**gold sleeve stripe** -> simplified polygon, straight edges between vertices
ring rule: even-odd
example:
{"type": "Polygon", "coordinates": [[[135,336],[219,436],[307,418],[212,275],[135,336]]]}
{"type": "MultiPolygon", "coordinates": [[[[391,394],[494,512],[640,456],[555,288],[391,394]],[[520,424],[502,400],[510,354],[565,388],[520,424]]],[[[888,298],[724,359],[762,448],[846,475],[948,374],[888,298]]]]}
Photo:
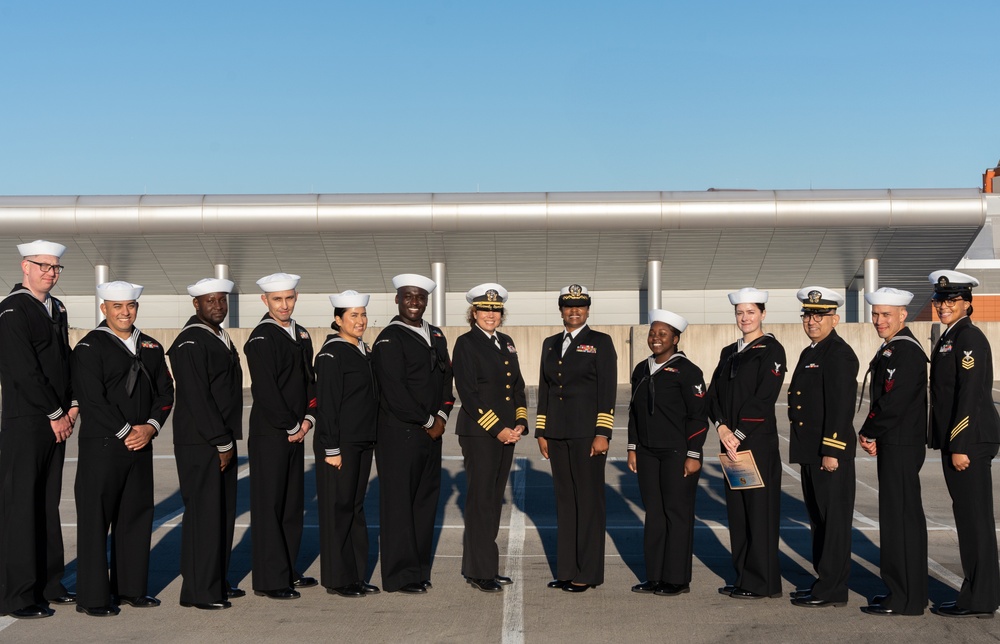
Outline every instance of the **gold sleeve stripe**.
{"type": "Polygon", "coordinates": [[[527,419],[527,411],[526,407],[518,407],[515,411],[515,419],[527,419]]]}
{"type": "Polygon", "coordinates": [[[546,415],[538,415],[536,418],[536,429],[540,429],[544,430],[546,423],[546,415]]]}
{"type": "Polygon", "coordinates": [[[967,416],[961,420],[951,431],[949,440],[954,440],[956,436],[969,426],[969,417],[967,416]]]}
{"type": "Polygon", "coordinates": [[[489,409],[478,421],[481,426],[485,429],[489,429],[499,421],[499,418],[496,413],[489,409]]]}
{"type": "Polygon", "coordinates": [[[846,448],[846,443],[841,441],[836,440],[828,437],[825,437],[822,442],[824,446],[830,447],[838,449],[845,450],[846,448]]]}
{"type": "Polygon", "coordinates": [[[599,412],[597,416],[599,420],[600,419],[613,421],[615,419],[614,418],[613,414],[605,413],[601,413],[599,412]]]}
{"type": "Polygon", "coordinates": [[[598,418],[595,426],[609,429],[613,429],[613,419],[603,419],[599,417],[598,418]]]}

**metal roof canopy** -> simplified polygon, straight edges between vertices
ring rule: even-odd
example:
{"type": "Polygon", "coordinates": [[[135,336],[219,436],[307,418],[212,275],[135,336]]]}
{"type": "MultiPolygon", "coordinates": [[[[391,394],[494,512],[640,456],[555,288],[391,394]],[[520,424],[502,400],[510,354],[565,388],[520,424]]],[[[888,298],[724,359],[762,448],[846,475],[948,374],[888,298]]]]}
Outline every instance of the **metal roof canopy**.
{"type": "Polygon", "coordinates": [[[647,260],[662,260],[664,290],[728,289],[751,285],[761,288],[799,288],[810,283],[849,288],[862,273],[865,258],[879,258],[880,283],[910,290],[923,302],[932,290],[925,277],[932,269],[956,266],[986,221],[988,198],[977,189],[925,189],[921,190],[862,190],[413,194],[31,196],[0,196],[0,233],[11,239],[0,247],[0,276],[10,286],[18,280],[16,242],[42,238],[67,244],[66,270],[57,287],[62,295],[93,295],[95,264],[108,264],[113,278],[145,284],[147,294],[183,294],[187,285],[212,274],[214,264],[227,264],[239,291],[250,291],[258,277],[280,270],[302,275],[301,290],[320,294],[350,289],[372,292],[392,292],[391,277],[400,272],[428,272],[433,261],[447,264],[447,291],[461,292],[480,282],[497,281],[513,291],[551,291],[575,281],[595,290],[636,290],[645,287],[647,260]]]}

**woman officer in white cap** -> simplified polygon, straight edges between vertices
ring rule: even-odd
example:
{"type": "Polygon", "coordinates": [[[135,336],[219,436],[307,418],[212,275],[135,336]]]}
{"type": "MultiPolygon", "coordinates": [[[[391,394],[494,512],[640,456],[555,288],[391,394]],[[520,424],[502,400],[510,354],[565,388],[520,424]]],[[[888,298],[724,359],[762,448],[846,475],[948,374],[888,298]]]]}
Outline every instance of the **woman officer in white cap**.
{"type": "Polygon", "coordinates": [[[366,309],[370,295],[348,290],[329,297],[334,309],[333,334],[328,335],[315,361],[318,399],[316,431],[314,435],[314,448],[316,459],[316,479],[320,527],[321,580],[329,593],[347,597],[358,597],[379,592],[379,588],[366,582],[369,546],[364,503],[375,448],[378,390],[372,368],[370,351],[362,339],[368,324],[366,309]]]}
{"type": "Polygon", "coordinates": [[[635,366],[631,377],[632,391],[628,427],[628,468],[637,474],[643,505],[646,511],[644,546],[647,581],[632,587],[633,592],[670,596],[688,592],[692,574],[695,499],[702,462],[702,449],[707,433],[707,390],[701,370],[677,348],[681,333],[687,328],[687,320],[669,311],[654,309],[649,312],[650,327],[647,340],[652,355],[635,366]]]}
{"type": "Polygon", "coordinates": [[[514,445],[526,433],[528,425],[524,382],[520,371],[517,352],[512,339],[497,330],[506,316],[504,306],[508,296],[507,290],[499,284],[487,283],[476,286],[465,295],[469,303],[468,320],[471,330],[457,338],[453,354],[454,381],[462,404],[455,429],[462,449],[467,480],[462,572],[470,585],[483,592],[500,592],[503,584],[511,584],[511,579],[499,575],[499,553],[496,543],[504,494],[513,459],[514,445]]]}
{"type": "Polygon", "coordinates": [[[944,477],[952,500],[964,578],[957,600],[936,606],[935,612],[942,616],[992,618],[1000,602],[1000,573],[998,569],[996,527],[994,517],[991,463],[1000,445],[1000,420],[992,399],[992,351],[986,336],[971,322],[972,306],[972,288],[980,284],[974,277],[956,271],[942,270],[930,274],[929,281],[934,284],[933,305],[946,329],[932,352],[930,376],[931,406],[931,448],[941,450],[944,477]]]}
{"type": "Polygon", "coordinates": [[[720,593],[739,599],[756,599],[781,596],[781,577],[778,557],[781,469],[775,413],[775,403],[781,391],[786,368],[785,351],[776,339],[762,330],[768,293],[748,286],[728,295],[735,312],[736,323],[743,337],[723,349],[709,388],[710,418],[717,423],[721,445],[727,457],[735,460],[738,451],[751,451],[764,482],[764,487],[744,490],[725,489],[733,565],[736,571],[735,582],[719,589],[720,593]]]}

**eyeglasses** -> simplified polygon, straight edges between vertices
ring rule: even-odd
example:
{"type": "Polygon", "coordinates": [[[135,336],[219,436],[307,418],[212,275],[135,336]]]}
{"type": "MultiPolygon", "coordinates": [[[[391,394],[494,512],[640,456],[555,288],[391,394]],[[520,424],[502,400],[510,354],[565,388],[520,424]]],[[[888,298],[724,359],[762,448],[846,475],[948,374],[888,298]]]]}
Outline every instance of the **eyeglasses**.
{"type": "Polygon", "coordinates": [[[65,268],[65,266],[56,264],[55,265],[46,263],[42,263],[31,260],[25,260],[39,267],[40,271],[44,274],[52,271],[56,274],[60,274],[65,268]]]}
{"type": "Polygon", "coordinates": [[[800,316],[803,322],[808,322],[813,321],[820,322],[825,317],[833,317],[829,314],[823,313],[807,313],[800,316]]]}
{"type": "Polygon", "coordinates": [[[950,298],[946,300],[932,300],[932,306],[939,309],[944,307],[949,308],[955,308],[960,301],[962,301],[962,298],[950,298]]]}

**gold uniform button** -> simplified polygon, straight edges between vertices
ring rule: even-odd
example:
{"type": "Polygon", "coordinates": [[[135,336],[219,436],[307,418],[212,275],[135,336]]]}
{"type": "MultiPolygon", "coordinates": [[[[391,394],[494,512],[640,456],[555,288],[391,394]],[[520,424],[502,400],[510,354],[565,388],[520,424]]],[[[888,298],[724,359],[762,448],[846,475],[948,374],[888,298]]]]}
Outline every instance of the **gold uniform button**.
{"type": "Polygon", "coordinates": [[[509,365],[509,361],[506,361],[505,359],[504,363],[505,365],[509,365]]]}
{"type": "Polygon", "coordinates": [[[803,426],[804,423],[803,422],[799,422],[799,426],[803,426]]]}
{"type": "Polygon", "coordinates": [[[796,391],[796,395],[801,395],[801,391],[796,391]]]}
{"type": "Polygon", "coordinates": [[[512,375],[511,372],[507,372],[506,375],[506,376],[510,377],[512,375]]]}
{"type": "Polygon", "coordinates": [[[507,401],[509,401],[512,399],[509,397],[505,397],[506,402],[507,401]]]}
{"type": "Polygon", "coordinates": [[[509,384],[505,386],[507,388],[505,389],[509,389],[512,387],[509,384]]]}
{"type": "Polygon", "coordinates": [[[799,410],[803,407],[799,406],[801,405],[797,406],[796,405],[796,409],[799,410]]]}
{"type": "Polygon", "coordinates": [[[562,364],[562,360],[560,360],[556,363],[560,365],[562,364]]]}

